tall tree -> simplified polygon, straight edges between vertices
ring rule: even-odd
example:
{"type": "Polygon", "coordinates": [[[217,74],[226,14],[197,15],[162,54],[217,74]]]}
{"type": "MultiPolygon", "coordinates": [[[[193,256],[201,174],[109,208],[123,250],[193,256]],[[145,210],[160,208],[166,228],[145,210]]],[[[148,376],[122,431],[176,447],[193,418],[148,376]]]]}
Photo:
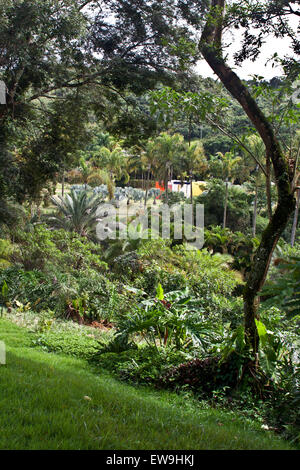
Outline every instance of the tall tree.
{"type": "Polygon", "coordinates": [[[162,132],[161,134],[154,139],[152,151],[156,157],[157,167],[156,165],[158,177],[164,182],[165,193],[166,197],[166,201],[168,204],[168,182],[171,177],[174,166],[178,166],[178,162],[182,157],[184,153],[184,140],[182,136],[178,134],[172,135],[166,132],[162,132]]]}
{"type": "Polygon", "coordinates": [[[237,166],[240,162],[241,158],[236,156],[231,152],[227,152],[223,154],[219,151],[215,157],[216,158],[211,158],[210,163],[210,167],[215,173],[216,165],[219,166],[220,175],[225,183],[225,199],[224,203],[223,224],[223,228],[226,228],[227,213],[228,203],[228,194],[229,182],[232,182],[232,178],[234,177],[234,171],[237,166]]]}
{"type": "Polygon", "coordinates": [[[193,179],[195,174],[200,173],[202,174],[205,173],[208,167],[207,161],[205,156],[204,149],[202,143],[198,141],[193,141],[195,142],[190,142],[185,146],[184,155],[180,162],[183,169],[187,174],[189,176],[190,182],[191,187],[190,194],[191,203],[193,203],[193,179]]]}
{"type": "Polygon", "coordinates": [[[264,166],[265,158],[265,147],[261,138],[256,134],[252,134],[246,137],[246,148],[250,150],[251,154],[255,156],[256,162],[245,149],[241,148],[241,151],[243,155],[243,166],[246,167],[247,177],[254,185],[254,190],[255,194],[254,198],[252,232],[253,237],[255,237],[256,233],[257,212],[258,206],[258,199],[259,187],[261,186],[263,177],[265,178],[265,184],[267,203],[267,208],[269,219],[271,219],[272,213],[271,183],[270,174],[264,166]],[[259,166],[257,162],[261,163],[259,166]]]}
{"type": "MultiPolygon", "coordinates": [[[[259,338],[255,321],[257,312],[258,300],[258,294],[264,283],[266,277],[273,252],[279,238],[286,226],[290,216],[295,207],[294,188],[292,182],[292,178],[287,159],[274,132],[270,123],[245,85],[236,73],[226,62],[223,55],[223,48],[222,35],[225,25],[230,19],[225,17],[226,0],[212,0],[204,29],[199,44],[199,48],[204,58],[222,82],[226,88],[240,104],[251,121],[265,144],[266,154],[273,166],[278,193],[278,202],[274,213],[262,237],[260,245],[255,256],[244,293],[245,327],[247,340],[254,353],[258,353],[259,338]]],[[[278,17],[283,16],[284,4],[280,2],[283,6],[277,13],[278,17]]],[[[242,17],[248,19],[249,11],[244,9],[242,17]]],[[[259,44],[255,44],[257,53],[259,52],[259,44]]],[[[261,24],[265,21],[265,17],[261,17],[261,24]]],[[[264,6],[257,3],[260,10],[264,6]]],[[[268,8],[265,2],[264,7],[268,8]]]]}
{"type": "MultiPolygon", "coordinates": [[[[0,105],[0,151],[13,150],[21,128],[29,128],[33,121],[42,123],[47,117],[49,103],[56,101],[62,111],[67,100],[72,96],[73,104],[73,116],[83,123],[84,116],[77,107],[76,101],[83,92],[87,97],[87,107],[103,120],[111,120],[118,112],[121,103],[128,101],[124,96],[128,91],[139,93],[154,87],[157,81],[170,81],[174,70],[182,68],[183,59],[190,55],[193,62],[195,53],[188,45],[177,51],[166,45],[166,37],[171,38],[188,37],[187,32],[180,24],[180,20],[171,9],[170,2],[149,1],[143,2],[110,0],[106,1],[92,0],[0,0],[0,77],[7,85],[7,105],[0,105]]],[[[56,169],[49,161],[49,155],[39,153],[39,158],[33,157],[33,152],[28,149],[22,157],[23,162],[28,161],[30,166],[35,168],[40,175],[31,182],[26,175],[16,182],[20,189],[19,195],[34,192],[34,182],[38,183],[36,190],[41,186],[44,165],[47,159],[47,175],[51,178],[58,170],[57,165],[65,163],[66,151],[56,155],[56,169]],[[26,192],[20,187],[27,183],[26,192]],[[31,166],[32,159],[36,162],[31,166]]],[[[23,173],[23,167],[19,168],[20,160],[16,159],[17,177],[23,173]]]]}

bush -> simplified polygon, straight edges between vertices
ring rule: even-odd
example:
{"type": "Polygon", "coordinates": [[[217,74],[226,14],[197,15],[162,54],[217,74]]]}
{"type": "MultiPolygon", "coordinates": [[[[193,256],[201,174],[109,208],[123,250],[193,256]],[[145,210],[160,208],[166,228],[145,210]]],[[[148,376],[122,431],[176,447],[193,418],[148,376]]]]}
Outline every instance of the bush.
{"type": "Polygon", "coordinates": [[[213,392],[224,389],[224,387],[232,388],[236,386],[238,381],[240,361],[236,358],[230,357],[226,362],[220,363],[219,358],[217,357],[208,357],[204,359],[197,358],[190,361],[171,368],[163,374],[159,383],[161,387],[169,388],[179,390],[189,389],[198,395],[200,395],[204,398],[208,398],[213,396],[213,392]]]}
{"type": "Polygon", "coordinates": [[[36,270],[32,271],[25,271],[14,266],[1,271],[0,272],[0,286],[2,286],[5,280],[8,288],[7,300],[9,305],[20,308],[27,306],[38,311],[43,309],[54,308],[57,300],[54,295],[55,287],[55,278],[36,270]]]}
{"type": "Polygon", "coordinates": [[[246,274],[250,269],[255,251],[259,244],[259,239],[247,236],[240,232],[232,232],[227,228],[223,228],[219,226],[215,226],[205,230],[205,242],[204,246],[212,253],[218,253],[230,255],[233,258],[228,262],[232,268],[239,271],[243,274],[246,274]]]}
{"type": "Polygon", "coordinates": [[[171,365],[176,365],[187,359],[188,355],[181,351],[176,352],[166,348],[157,348],[149,346],[141,346],[136,349],[132,349],[118,353],[107,352],[101,354],[97,354],[91,359],[98,367],[106,369],[115,374],[123,380],[129,381],[142,384],[154,384],[159,382],[162,372],[171,365]]]}
{"type": "Polygon", "coordinates": [[[17,231],[16,235],[16,239],[19,249],[19,254],[14,257],[15,262],[21,264],[25,270],[38,270],[48,272],[50,271],[55,272],[59,271],[70,272],[77,270],[93,267],[101,271],[106,271],[107,265],[100,258],[101,250],[100,246],[94,244],[79,236],[78,234],[61,230],[49,230],[45,225],[35,225],[32,232],[17,231]]]}
{"type": "Polygon", "coordinates": [[[0,239],[0,269],[8,267],[10,264],[11,255],[12,255],[14,251],[14,247],[10,242],[9,240],[4,239],[0,239]]]}
{"type": "Polygon", "coordinates": [[[171,273],[161,268],[154,260],[150,266],[146,266],[143,270],[141,275],[137,277],[134,283],[135,287],[142,289],[150,295],[154,294],[159,283],[161,284],[165,292],[171,292],[169,291],[184,289],[188,284],[187,278],[185,273],[173,268],[171,273]]]}
{"type": "MultiPolygon", "coordinates": [[[[168,204],[169,206],[183,202],[184,202],[188,199],[185,196],[183,192],[169,192],[168,195],[168,204]]],[[[163,192],[161,198],[162,202],[165,203],[166,203],[166,196],[165,192],[163,192]]],[[[190,202],[189,200],[188,202],[190,202]]]]}
{"type": "Polygon", "coordinates": [[[21,309],[26,307],[36,311],[40,311],[49,309],[54,311],[56,316],[68,317],[80,322],[105,319],[110,320],[114,317],[114,313],[117,309],[118,312],[127,311],[129,307],[126,295],[119,293],[116,286],[106,277],[100,273],[91,269],[83,272],[47,274],[36,270],[30,271],[25,271],[16,267],[12,267],[5,270],[0,271],[0,287],[6,281],[8,288],[8,301],[11,306],[21,309]]]}
{"type": "Polygon", "coordinates": [[[261,235],[263,231],[264,231],[267,226],[269,221],[268,218],[257,215],[256,224],[256,233],[259,235],[261,235]]]}
{"type": "Polygon", "coordinates": [[[113,268],[116,273],[127,276],[127,277],[131,277],[143,270],[143,266],[140,260],[139,254],[135,251],[131,251],[116,257],[113,262],[113,268]]]}
{"type": "MultiPolygon", "coordinates": [[[[228,191],[228,200],[227,223],[228,228],[233,231],[241,231],[247,234],[250,224],[250,213],[249,209],[248,196],[246,191],[239,187],[233,186],[229,186],[228,191]]],[[[222,225],[224,212],[225,196],[225,185],[221,182],[217,181],[212,183],[210,188],[195,199],[195,203],[204,204],[205,210],[205,227],[222,225]]]]}
{"type": "Polygon", "coordinates": [[[227,296],[231,294],[235,288],[241,281],[240,275],[230,269],[226,258],[218,255],[212,255],[205,250],[185,250],[184,247],[179,246],[174,249],[182,268],[188,274],[188,282],[196,296],[201,298],[207,296],[211,297],[212,294],[225,295],[227,296]]]}

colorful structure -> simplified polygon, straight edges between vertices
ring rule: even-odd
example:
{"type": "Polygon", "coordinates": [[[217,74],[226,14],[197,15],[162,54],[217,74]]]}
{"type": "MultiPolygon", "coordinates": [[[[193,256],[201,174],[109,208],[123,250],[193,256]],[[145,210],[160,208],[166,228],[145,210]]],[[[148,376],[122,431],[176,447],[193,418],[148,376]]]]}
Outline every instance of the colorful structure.
{"type": "MultiPolygon", "coordinates": [[[[186,196],[184,197],[189,198],[191,193],[191,183],[186,181],[172,180],[168,183],[168,190],[171,192],[181,192],[186,196]]],[[[204,190],[205,190],[207,183],[204,181],[195,181],[197,182],[192,182],[192,186],[193,196],[197,196],[201,195],[204,190]]],[[[156,181],[155,183],[155,187],[156,189],[160,189],[161,193],[165,191],[164,183],[156,181]]]]}

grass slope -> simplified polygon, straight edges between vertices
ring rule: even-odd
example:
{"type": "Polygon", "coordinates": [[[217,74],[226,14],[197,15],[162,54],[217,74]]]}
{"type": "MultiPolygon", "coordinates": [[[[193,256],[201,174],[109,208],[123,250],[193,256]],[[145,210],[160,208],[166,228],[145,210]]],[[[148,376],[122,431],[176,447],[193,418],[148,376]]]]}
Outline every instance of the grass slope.
{"type": "Polygon", "coordinates": [[[260,430],[259,426],[250,424],[232,414],[209,408],[202,409],[189,400],[185,400],[172,394],[155,392],[122,384],[105,374],[96,375],[85,361],[39,350],[30,346],[30,333],[4,319],[0,319],[0,340],[5,341],[7,349],[7,365],[0,365],[0,449],[104,449],[108,450],[135,449],[182,449],[290,449],[289,445],[268,432],[260,430]]]}

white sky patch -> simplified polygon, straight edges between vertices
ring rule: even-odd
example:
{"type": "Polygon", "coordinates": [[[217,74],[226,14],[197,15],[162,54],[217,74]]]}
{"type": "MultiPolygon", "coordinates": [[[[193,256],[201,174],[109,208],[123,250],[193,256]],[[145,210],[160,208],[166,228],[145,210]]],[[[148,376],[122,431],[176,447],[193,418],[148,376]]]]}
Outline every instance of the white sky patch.
{"type": "MultiPolygon", "coordinates": [[[[242,79],[250,79],[253,74],[265,77],[265,79],[270,79],[276,76],[282,75],[282,70],[279,65],[272,67],[272,61],[268,61],[276,51],[281,59],[286,55],[291,55],[291,38],[276,38],[272,35],[266,38],[261,50],[260,54],[254,62],[250,60],[245,60],[239,67],[234,64],[233,56],[240,48],[243,35],[243,30],[241,29],[226,34],[224,38],[226,43],[230,44],[225,53],[228,54],[228,63],[237,73],[242,79]]],[[[216,76],[204,59],[198,62],[195,68],[195,72],[205,77],[211,77],[216,78],[216,76]]],[[[296,31],[299,24],[299,19],[295,17],[290,17],[290,26],[296,31]]],[[[253,34],[255,34],[255,30],[253,30],[253,34]]]]}

